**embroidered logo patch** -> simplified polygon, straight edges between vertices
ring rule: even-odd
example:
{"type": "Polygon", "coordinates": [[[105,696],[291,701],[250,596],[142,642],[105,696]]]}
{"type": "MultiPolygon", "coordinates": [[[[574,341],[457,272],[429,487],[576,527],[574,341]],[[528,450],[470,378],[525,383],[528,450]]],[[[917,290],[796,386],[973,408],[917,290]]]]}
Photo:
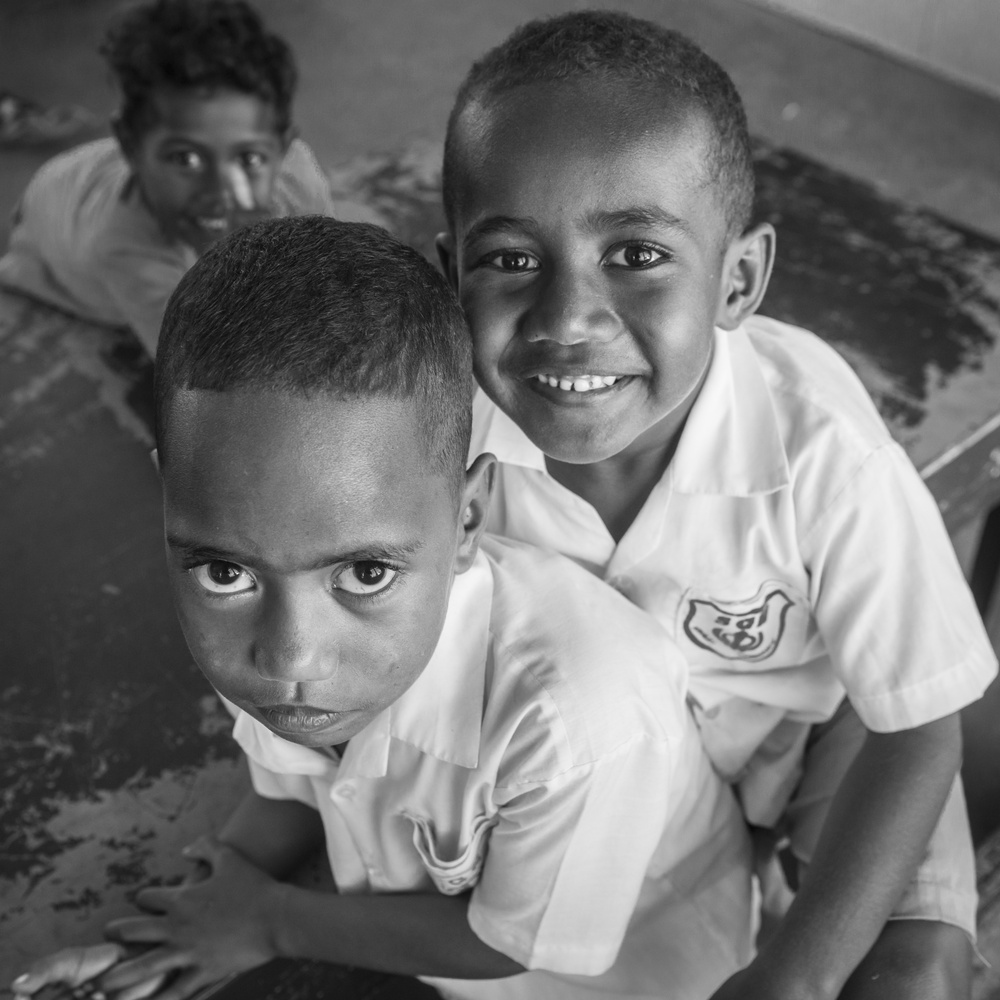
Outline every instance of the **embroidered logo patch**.
{"type": "Polygon", "coordinates": [[[686,636],[698,646],[727,659],[759,661],[772,655],[780,643],[785,627],[786,614],[794,602],[775,584],[763,586],[758,594],[748,600],[720,602],[691,598],[683,626],[686,636]]]}

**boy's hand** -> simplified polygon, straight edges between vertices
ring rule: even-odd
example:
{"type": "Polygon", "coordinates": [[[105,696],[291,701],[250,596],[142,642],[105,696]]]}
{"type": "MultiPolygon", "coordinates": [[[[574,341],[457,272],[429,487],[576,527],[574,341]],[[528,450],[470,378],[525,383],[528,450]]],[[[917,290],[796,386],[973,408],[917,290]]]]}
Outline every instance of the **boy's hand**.
{"type": "Polygon", "coordinates": [[[203,880],[171,888],[151,888],[138,893],[137,903],[148,915],[117,920],[107,926],[107,935],[123,943],[141,943],[150,949],[138,957],[121,963],[101,978],[101,987],[108,993],[119,992],[163,974],[173,973],[177,977],[157,996],[157,1000],[182,1000],[201,988],[233,973],[245,971],[276,957],[273,928],[279,915],[282,887],[227,846],[204,837],[185,851],[187,858],[209,864],[212,874],[203,880]]]}
{"type": "Polygon", "coordinates": [[[17,978],[10,986],[15,998],[31,996],[46,986],[52,984],[62,984],[70,988],[78,986],[93,979],[120,961],[125,955],[125,948],[117,943],[107,943],[94,946],[67,948],[34,963],[27,972],[17,978]]]}

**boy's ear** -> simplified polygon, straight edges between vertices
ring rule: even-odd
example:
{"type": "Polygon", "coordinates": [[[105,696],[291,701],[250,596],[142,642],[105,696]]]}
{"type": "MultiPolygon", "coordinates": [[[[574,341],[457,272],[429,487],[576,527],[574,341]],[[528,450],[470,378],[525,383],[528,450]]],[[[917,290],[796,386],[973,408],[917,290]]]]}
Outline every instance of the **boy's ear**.
{"type": "Polygon", "coordinates": [[[450,232],[442,232],[436,236],[435,243],[441,268],[454,291],[458,292],[457,266],[457,260],[454,248],[454,240],[450,232]]]}
{"type": "Polygon", "coordinates": [[[456,574],[470,569],[478,551],[479,542],[485,530],[495,481],[497,461],[493,454],[485,453],[478,456],[466,472],[458,529],[458,547],[455,569],[456,574]]]}
{"type": "Polygon", "coordinates": [[[774,261],[776,237],[774,227],[768,223],[763,223],[749,229],[732,241],[726,252],[723,264],[723,278],[720,297],[714,324],[728,331],[735,328],[758,309],[766,291],[774,261]]]}

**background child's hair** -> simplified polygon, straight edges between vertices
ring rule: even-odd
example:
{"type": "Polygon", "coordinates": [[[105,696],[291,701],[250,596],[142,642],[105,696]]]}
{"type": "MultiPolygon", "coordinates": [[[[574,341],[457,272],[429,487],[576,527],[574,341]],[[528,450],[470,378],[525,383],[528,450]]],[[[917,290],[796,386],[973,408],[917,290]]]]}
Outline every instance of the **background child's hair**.
{"type": "Polygon", "coordinates": [[[298,75],[291,49],[282,38],[266,30],[258,13],[245,0],[159,0],[130,9],[110,31],[100,49],[116,77],[123,96],[118,120],[126,135],[135,138],[156,122],[156,109],[151,98],[156,90],[229,89],[255,95],[274,108],[278,132],[284,132],[290,125],[291,106],[298,75]]]}
{"type": "Polygon", "coordinates": [[[347,398],[382,395],[393,398],[417,398],[430,466],[462,483],[469,443],[473,387],[471,341],[459,303],[442,275],[423,256],[374,225],[340,222],[320,215],[268,220],[237,231],[206,252],[185,275],[169,300],[161,330],[155,366],[156,432],[161,464],[169,459],[168,424],[170,398],[183,389],[282,391],[305,395],[328,393],[347,398]]]}
{"type": "Polygon", "coordinates": [[[470,104],[483,104],[521,85],[585,78],[624,83],[638,91],[654,89],[664,100],[665,110],[671,101],[681,100],[705,114],[714,132],[710,166],[725,203],[731,236],[745,229],[751,218],[754,194],[753,160],[745,113],[738,91],[725,71],[693,42],[675,30],[619,12],[585,10],[527,22],[474,63],[459,90],[448,122],[443,171],[444,205],[449,222],[453,227],[458,166],[457,132],[460,117],[470,104]]]}

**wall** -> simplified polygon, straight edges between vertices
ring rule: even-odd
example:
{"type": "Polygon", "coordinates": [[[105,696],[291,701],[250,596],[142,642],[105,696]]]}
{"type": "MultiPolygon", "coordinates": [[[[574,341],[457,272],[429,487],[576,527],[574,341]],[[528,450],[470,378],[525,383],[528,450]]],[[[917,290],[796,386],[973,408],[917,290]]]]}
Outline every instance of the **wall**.
{"type": "Polygon", "coordinates": [[[1000,97],[1000,0],[752,0],[864,41],[972,87],[1000,97]]]}

